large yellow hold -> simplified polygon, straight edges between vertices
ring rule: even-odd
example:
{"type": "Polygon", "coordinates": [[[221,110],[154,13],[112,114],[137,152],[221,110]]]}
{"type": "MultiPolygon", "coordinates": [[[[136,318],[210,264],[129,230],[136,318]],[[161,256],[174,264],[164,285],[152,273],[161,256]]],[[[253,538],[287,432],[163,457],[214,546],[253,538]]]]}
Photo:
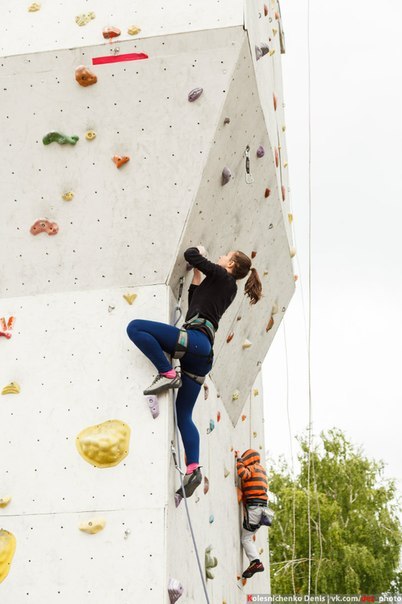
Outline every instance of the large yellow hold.
{"type": "Polygon", "coordinates": [[[16,540],[14,535],[6,530],[0,529],[0,583],[5,580],[9,572],[15,551],[16,547],[16,540]]]}
{"type": "Polygon", "coordinates": [[[104,423],[89,427],[81,431],[76,438],[76,446],[81,456],[90,464],[100,468],[112,467],[120,463],[127,455],[129,450],[130,430],[128,425],[119,420],[109,420],[104,423]]]}

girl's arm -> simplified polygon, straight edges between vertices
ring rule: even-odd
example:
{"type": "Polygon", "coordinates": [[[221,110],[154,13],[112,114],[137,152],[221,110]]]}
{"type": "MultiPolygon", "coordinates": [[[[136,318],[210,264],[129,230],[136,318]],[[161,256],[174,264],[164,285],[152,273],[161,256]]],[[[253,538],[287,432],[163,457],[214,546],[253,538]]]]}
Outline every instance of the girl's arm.
{"type": "Polygon", "coordinates": [[[226,274],[226,269],[208,260],[200,253],[199,248],[195,247],[191,247],[184,252],[184,256],[186,260],[189,264],[203,273],[208,276],[209,275],[226,274]]]}

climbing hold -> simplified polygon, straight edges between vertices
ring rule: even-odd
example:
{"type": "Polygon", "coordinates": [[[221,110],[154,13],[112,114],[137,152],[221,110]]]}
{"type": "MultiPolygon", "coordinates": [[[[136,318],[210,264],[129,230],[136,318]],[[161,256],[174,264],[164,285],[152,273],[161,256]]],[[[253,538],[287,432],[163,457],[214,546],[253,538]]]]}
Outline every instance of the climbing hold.
{"type": "Polygon", "coordinates": [[[267,325],[265,329],[266,331],[267,332],[271,330],[274,324],[274,320],[272,316],[271,316],[267,325]]]}
{"type": "Polygon", "coordinates": [[[274,303],[272,307],[271,314],[272,315],[273,315],[277,314],[278,310],[278,304],[276,303],[274,303]]]}
{"type": "Polygon", "coordinates": [[[274,28],[272,28],[272,32],[274,36],[276,36],[278,32],[278,30],[274,28]]]}
{"type": "Polygon", "coordinates": [[[204,400],[207,400],[209,395],[209,388],[207,384],[205,383],[203,384],[204,394],[204,400]]]}
{"type": "Polygon", "coordinates": [[[247,583],[247,579],[246,578],[242,578],[242,584],[244,587],[247,583]]]}
{"type": "Polygon", "coordinates": [[[224,477],[227,478],[230,474],[230,472],[226,467],[225,465],[224,470],[224,477]]]}
{"type": "Polygon", "coordinates": [[[262,549],[261,547],[259,550],[259,555],[262,555],[264,551],[263,547],[262,549]]]}
{"type": "Polygon", "coordinates": [[[188,100],[189,102],[193,102],[199,98],[203,92],[203,88],[194,88],[196,89],[191,90],[188,95],[188,100]]]}
{"type": "Polygon", "coordinates": [[[264,16],[268,16],[268,7],[265,3],[264,6],[264,16]]]}
{"type": "Polygon", "coordinates": [[[168,587],[168,591],[170,604],[174,604],[183,594],[184,593],[184,589],[182,585],[178,580],[171,578],[169,580],[168,587]]]}
{"type": "Polygon", "coordinates": [[[204,477],[204,484],[203,491],[205,495],[208,493],[209,489],[209,480],[205,475],[204,477]]]}
{"type": "Polygon", "coordinates": [[[264,157],[265,153],[265,150],[263,146],[261,145],[260,145],[257,150],[256,153],[257,157],[260,158],[264,157]]]}
{"type": "Polygon", "coordinates": [[[288,222],[291,224],[293,221],[293,215],[292,213],[288,213],[288,222]]]}
{"type": "Polygon", "coordinates": [[[10,316],[7,323],[5,317],[1,317],[0,320],[0,336],[2,336],[6,338],[6,339],[10,339],[12,336],[12,334],[8,333],[13,327],[15,321],[15,317],[11,316],[11,318],[10,316]]]}
{"type": "Polygon", "coordinates": [[[180,504],[182,500],[183,499],[181,495],[177,493],[176,492],[174,497],[175,503],[175,507],[177,508],[180,504]]]}
{"type": "Polygon", "coordinates": [[[116,166],[119,168],[129,161],[131,159],[127,156],[122,156],[114,155],[112,159],[116,166]]]}
{"type": "Polygon", "coordinates": [[[261,48],[256,45],[255,48],[256,61],[261,60],[259,59],[263,57],[261,48]]]}
{"type": "Polygon", "coordinates": [[[294,281],[296,282],[298,279],[298,275],[294,275],[294,281]]]}
{"type": "Polygon", "coordinates": [[[100,424],[89,427],[81,431],[76,438],[76,446],[81,456],[89,463],[99,468],[111,467],[117,465],[127,456],[129,448],[130,433],[130,429],[128,425],[119,420],[109,420],[100,424]]]}
{"type": "Polygon", "coordinates": [[[123,297],[127,302],[131,306],[137,297],[137,294],[133,293],[131,294],[124,294],[123,297]]]}
{"type": "Polygon", "coordinates": [[[19,394],[20,392],[20,387],[16,382],[12,382],[3,388],[1,393],[2,395],[13,394],[19,394]]]}
{"type": "Polygon", "coordinates": [[[275,20],[279,20],[280,18],[279,12],[277,10],[274,14],[275,20]]]}
{"type": "Polygon", "coordinates": [[[211,571],[210,569],[214,568],[218,565],[218,561],[216,557],[211,555],[212,547],[211,545],[206,548],[205,553],[205,565],[206,577],[209,579],[214,579],[214,575],[211,571]]]}
{"type": "Polygon", "coordinates": [[[230,119],[229,117],[225,117],[224,120],[224,125],[228,124],[230,123],[230,119]]]}
{"type": "Polygon", "coordinates": [[[251,347],[252,345],[251,341],[247,339],[243,342],[242,347],[243,349],[247,349],[251,347]]]}
{"type": "Polygon", "coordinates": [[[274,53],[275,55],[275,49],[273,49],[269,51],[269,55],[272,56],[273,56],[274,53]]]}
{"type": "Polygon", "coordinates": [[[288,162],[284,162],[283,167],[286,168],[288,167],[288,162]]]}
{"type": "Polygon", "coordinates": [[[94,12],[90,12],[86,14],[81,14],[75,17],[75,21],[79,26],[83,26],[90,22],[91,20],[95,19],[95,15],[96,16],[94,12]]]}
{"type": "Polygon", "coordinates": [[[275,163],[276,167],[279,167],[279,152],[278,148],[275,147],[274,153],[275,155],[275,163]]]}
{"type": "Polygon", "coordinates": [[[276,112],[277,108],[277,97],[274,92],[273,95],[273,103],[274,109],[276,112]]]}
{"type": "Polygon", "coordinates": [[[254,259],[256,257],[257,253],[256,251],[252,251],[251,254],[251,258],[254,259]]]}
{"type": "Polygon", "coordinates": [[[96,132],[93,130],[88,130],[85,134],[85,138],[89,141],[91,141],[95,139],[96,137],[96,132]]]}
{"type": "Polygon", "coordinates": [[[58,232],[59,228],[57,224],[46,219],[39,219],[31,226],[30,230],[31,234],[36,235],[41,234],[39,233],[46,232],[49,236],[56,235],[58,232]]]}
{"type": "Polygon", "coordinates": [[[282,197],[282,201],[285,201],[286,197],[286,190],[285,185],[282,185],[281,187],[282,197]]]}
{"type": "Polygon", "coordinates": [[[282,127],[282,131],[285,132],[286,131],[286,127],[284,124],[282,127]]]}
{"type": "Polygon", "coordinates": [[[231,332],[227,337],[226,342],[229,343],[230,343],[234,336],[234,332],[231,332]]]}
{"type": "MultiPolygon", "coordinates": [[[[269,274],[268,271],[263,271],[263,275],[264,277],[268,275],[269,274]]],[[[272,226],[271,224],[269,228],[272,228],[273,224],[272,226]]]]}
{"type": "Polygon", "coordinates": [[[62,195],[62,199],[65,201],[71,201],[74,197],[74,193],[72,191],[68,191],[62,195]]]}
{"type": "Polygon", "coordinates": [[[213,419],[210,419],[209,424],[209,428],[207,430],[207,434],[211,433],[214,429],[215,427],[215,423],[213,419]]]}
{"type": "Polygon", "coordinates": [[[117,37],[121,35],[121,31],[119,28],[111,26],[112,27],[107,27],[103,28],[102,34],[105,39],[111,39],[117,37]]]}
{"type": "Polygon", "coordinates": [[[271,191],[268,187],[267,189],[266,187],[264,195],[266,199],[267,198],[270,196],[271,191]]]}
{"type": "Polygon", "coordinates": [[[195,503],[197,504],[200,500],[201,499],[197,496],[196,495],[195,503]]]}
{"type": "Polygon", "coordinates": [[[236,320],[239,321],[240,321],[242,317],[240,316],[238,316],[236,320]]]}
{"type": "Polygon", "coordinates": [[[255,46],[255,50],[256,58],[257,61],[269,52],[269,48],[267,44],[265,43],[261,43],[260,46],[255,46]]]}
{"type": "Polygon", "coordinates": [[[159,415],[160,414],[158,397],[155,395],[151,395],[147,397],[147,402],[153,418],[156,419],[159,415]]]}
{"type": "Polygon", "coordinates": [[[247,416],[243,414],[241,417],[242,421],[244,422],[246,420],[247,416]]]}
{"type": "Polygon", "coordinates": [[[76,68],[75,73],[75,79],[81,86],[85,87],[93,85],[97,82],[97,76],[89,69],[85,65],[81,65],[76,68]]]}
{"type": "Polygon", "coordinates": [[[70,144],[75,145],[79,139],[79,137],[75,135],[71,136],[64,135],[58,132],[52,131],[45,135],[42,140],[44,145],[48,145],[52,143],[52,142],[56,142],[60,144],[65,144],[69,143],[70,144]]]}
{"type": "Polygon", "coordinates": [[[257,436],[257,432],[255,431],[253,431],[253,438],[256,438],[257,436]]]}
{"type": "Polygon", "coordinates": [[[36,3],[32,3],[28,8],[28,12],[36,12],[40,10],[42,4],[34,2],[36,3]]]}
{"type": "Polygon", "coordinates": [[[232,401],[238,400],[240,395],[240,392],[237,390],[235,390],[232,395],[232,401]]]}
{"type": "Polygon", "coordinates": [[[255,543],[256,540],[256,535],[254,534],[252,538],[255,543]]]}
{"type": "Polygon", "coordinates": [[[253,396],[258,396],[259,394],[259,390],[256,388],[254,388],[253,391],[253,396]]]}
{"type": "Polygon", "coordinates": [[[6,530],[0,529],[0,583],[2,583],[8,575],[16,548],[16,540],[14,535],[6,530]]]}
{"type": "Polygon", "coordinates": [[[127,33],[132,36],[134,36],[140,33],[142,29],[137,26],[133,25],[128,28],[128,32],[127,33]]]}
{"type": "Polygon", "coordinates": [[[0,500],[0,508],[5,508],[10,502],[12,498],[10,497],[1,497],[0,500]]]}
{"type": "Polygon", "coordinates": [[[108,308],[108,312],[111,313],[114,309],[115,311],[115,306],[113,306],[109,305],[108,308]]]}
{"type": "Polygon", "coordinates": [[[91,520],[80,524],[79,529],[80,530],[89,534],[95,534],[99,532],[104,528],[106,524],[106,520],[104,519],[97,519],[95,520],[91,520]]]}
{"type": "Polygon", "coordinates": [[[296,253],[296,248],[292,246],[291,248],[290,246],[290,255],[292,259],[296,254],[297,252],[296,253]]]}
{"type": "Polygon", "coordinates": [[[214,516],[212,513],[209,517],[209,522],[211,525],[214,521],[214,516]]]}
{"type": "Polygon", "coordinates": [[[243,497],[243,493],[241,488],[239,487],[236,488],[237,494],[237,500],[239,504],[242,501],[243,497]]]}
{"type": "Polygon", "coordinates": [[[228,167],[224,167],[223,171],[222,172],[222,178],[221,182],[222,186],[226,185],[230,180],[232,177],[232,175],[230,170],[228,167]]]}
{"type": "Polygon", "coordinates": [[[217,422],[219,423],[221,419],[221,413],[218,409],[217,414],[217,422]]]}

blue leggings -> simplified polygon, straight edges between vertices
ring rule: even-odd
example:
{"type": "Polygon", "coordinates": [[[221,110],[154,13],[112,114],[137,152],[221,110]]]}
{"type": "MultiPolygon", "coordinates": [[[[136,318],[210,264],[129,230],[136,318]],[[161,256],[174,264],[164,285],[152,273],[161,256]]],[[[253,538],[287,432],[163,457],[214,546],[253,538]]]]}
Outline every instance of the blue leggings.
{"type": "MultiPolygon", "coordinates": [[[[160,373],[170,371],[172,367],[164,353],[172,354],[178,338],[179,328],[158,322],[137,319],[130,322],[127,328],[128,336],[134,343],[149,359],[160,373]]],[[[186,455],[187,465],[193,463],[199,463],[199,433],[192,419],[192,412],[201,387],[202,386],[186,375],[182,373],[182,385],[178,391],[176,403],[178,425],[181,435],[186,455]]],[[[206,334],[197,330],[188,330],[188,351],[180,360],[182,370],[201,376],[207,375],[212,367],[212,361],[210,357],[211,349],[211,344],[206,334]]]]}

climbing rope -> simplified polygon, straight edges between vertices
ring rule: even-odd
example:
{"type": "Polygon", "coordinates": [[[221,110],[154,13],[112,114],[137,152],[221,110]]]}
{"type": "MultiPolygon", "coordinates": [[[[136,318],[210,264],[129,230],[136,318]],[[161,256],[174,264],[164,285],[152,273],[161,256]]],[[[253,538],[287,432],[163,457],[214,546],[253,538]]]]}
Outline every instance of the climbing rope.
{"type": "MultiPolygon", "coordinates": [[[[205,581],[203,568],[202,568],[199,555],[196,541],[192,525],[187,499],[184,488],[183,479],[184,472],[181,469],[181,459],[179,435],[176,404],[178,391],[176,389],[173,394],[173,403],[174,419],[175,435],[177,451],[177,458],[176,455],[176,451],[173,445],[173,441],[171,448],[175,466],[178,471],[180,479],[181,491],[183,494],[188,524],[190,531],[194,547],[197,563],[199,570],[205,596],[207,604],[210,604],[205,581]]],[[[173,323],[175,327],[182,316],[181,302],[184,284],[184,277],[181,276],[179,286],[179,293],[176,306],[174,312],[173,323]]]]}

